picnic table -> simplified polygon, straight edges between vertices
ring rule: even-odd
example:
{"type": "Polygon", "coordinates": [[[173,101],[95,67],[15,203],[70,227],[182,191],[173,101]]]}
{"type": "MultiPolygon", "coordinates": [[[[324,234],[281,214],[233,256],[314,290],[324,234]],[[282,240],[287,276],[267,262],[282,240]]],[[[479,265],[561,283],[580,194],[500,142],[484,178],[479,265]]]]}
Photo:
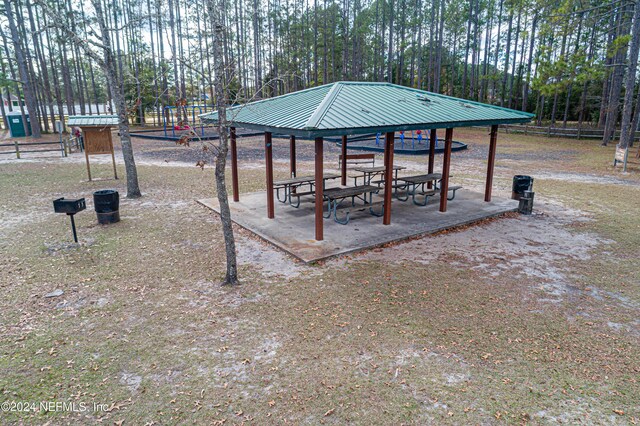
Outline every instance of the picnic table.
{"type": "Polygon", "coordinates": [[[384,206],[382,201],[373,202],[373,194],[379,192],[380,188],[372,185],[362,185],[358,186],[345,188],[332,188],[324,192],[324,197],[328,202],[328,214],[323,217],[329,218],[333,215],[335,221],[340,224],[346,225],[350,220],[350,211],[362,211],[368,209],[373,216],[381,216],[383,212],[379,213],[375,212],[373,206],[384,206]],[[346,199],[351,199],[351,206],[341,206],[346,199]],[[338,216],[338,210],[346,214],[341,220],[338,216]],[[364,204],[356,205],[356,200],[361,200],[364,204]]]}
{"type": "MultiPolygon", "coordinates": [[[[314,195],[315,176],[301,176],[277,181],[274,182],[274,187],[276,190],[276,196],[279,202],[284,203],[288,203],[295,208],[299,207],[300,201],[300,197],[307,195],[314,195]],[[309,191],[299,192],[298,189],[309,184],[309,191]],[[280,190],[284,191],[284,195],[281,199],[280,190]],[[297,198],[297,203],[293,203],[293,198],[297,198]]],[[[325,174],[323,177],[323,190],[327,182],[325,181],[338,178],[342,175],[334,174],[325,174]]]]}
{"type": "MultiPolygon", "coordinates": [[[[442,179],[442,175],[439,173],[432,173],[423,175],[409,176],[398,178],[398,181],[404,182],[404,184],[399,183],[396,185],[406,190],[406,195],[402,198],[396,194],[396,196],[400,201],[407,201],[411,194],[414,204],[422,206],[426,205],[429,197],[437,194],[438,184],[442,179]],[[425,184],[430,182],[433,182],[433,189],[425,189],[425,184]],[[416,197],[418,195],[424,195],[424,202],[420,202],[416,197]]],[[[456,191],[462,187],[460,186],[452,186],[447,189],[453,193],[451,197],[447,196],[447,200],[454,200],[456,191]]]]}
{"type": "MultiPolygon", "coordinates": [[[[358,172],[363,174],[361,175],[353,177],[354,181],[354,185],[357,187],[359,178],[363,178],[364,185],[369,185],[374,177],[380,175],[384,175],[386,168],[383,166],[377,166],[373,167],[356,167],[351,170],[358,172]]],[[[398,171],[407,168],[403,166],[393,166],[394,176],[394,182],[398,177],[398,171]]]]}

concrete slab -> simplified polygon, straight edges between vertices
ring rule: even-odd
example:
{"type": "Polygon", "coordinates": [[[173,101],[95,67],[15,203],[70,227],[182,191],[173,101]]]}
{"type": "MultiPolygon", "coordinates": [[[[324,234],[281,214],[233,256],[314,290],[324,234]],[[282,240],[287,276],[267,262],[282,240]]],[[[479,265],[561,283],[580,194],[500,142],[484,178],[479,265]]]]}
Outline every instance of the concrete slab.
{"type": "MultiPolygon", "coordinates": [[[[346,225],[337,224],[333,219],[324,219],[324,241],[319,242],[314,239],[314,204],[311,197],[304,198],[298,209],[275,201],[275,219],[267,219],[266,214],[266,192],[241,194],[239,203],[230,202],[233,222],[305,262],[309,263],[339,255],[371,248],[421,235],[428,234],[463,225],[505,213],[517,210],[518,202],[510,199],[496,198],[490,203],[483,202],[483,194],[469,191],[463,188],[457,192],[455,199],[448,202],[448,210],[444,213],[439,213],[439,196],[431,197],[425,207],[414,205],[410,199],[404,203],[394,198],[392,205],[392,224],[384,226],[381,218],[369,214],[368,210],[352,213],[350,222],[346,225]]],[[[217,199],[202,199],[199,203],[219,213],[217,199]]]]}

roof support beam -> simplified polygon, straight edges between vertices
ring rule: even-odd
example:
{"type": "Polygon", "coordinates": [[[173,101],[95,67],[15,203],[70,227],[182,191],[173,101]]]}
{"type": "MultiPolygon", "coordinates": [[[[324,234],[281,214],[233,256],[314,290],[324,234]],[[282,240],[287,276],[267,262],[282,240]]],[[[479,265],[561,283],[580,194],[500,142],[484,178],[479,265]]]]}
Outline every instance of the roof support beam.
{"type": "Polygon", "coordinates": [[[384,163],[385,167],[384,176],[384,183],[385,187],[384,192],[383,219],[383,225],[390,225],[391,221],[391,204],[393,188],[393,166],[394,144],[394,132],[387,132],[385,136],[385,140],[384,163]]]}
{"type": "Polygon", "coordinates": [[[497,140],[498,126],[492,124],[490,134],[490,142],[488,160],[487,172],[485,192],[485,202],[490,202],[492,194],[492,186],[494,171],[496,148],[497,144],[497,140]]]}
{"type": "Polygon", "coordinates": [[[451,152],[453,133],[453,128],[447,128],[445,134],[445,144],[443,164],[442,179],[441,184],[440,207],[440,212],[446,212],[447,208],[447,200],[449,181],[449,177],[451,157],[451,152]]]}
{"type": "Polygon", "coordinates": [[[274,209],[273,178],[273,173],[272,150],[272,134],[269,132],[265,132],[265,149],[266,171],[267,202],[267,217],[272,220],[275,216],[274,209]]]}
{"type": "Polygon", "coordinates": [[[236,127],[230,127],[230,134],[231,162],[232,178],[233,202],[239,202],[239,194],[238,173],[237,156],[236,131],[236,127]]]}
{"type": "Polygon", "coordinates": [[[347,181],[347,137],[348,136],[344,135],[342,136],[341,155],[342,159],[341,164],[341,183],[342,187],[347,185],[346,179],[347,181]]]}
{"type": "Polygon", "coordinates": [[[323,173],[323,137],[315,138],[315,238],[318,242],[323,240],[323,206],[324,202],[323,197],[324,182],[323,173]]]}
{"type": "MultiPolygon", "coordinates": [[[[437,142],[437,129],[431,129],[430,134],[430,145],[429,149],[428,168],[428,174],[432,174],[434,169],[435,153],[437,142]]],[[[431,181],[427,182],[427,189],[432,189],[432,182],[431,181]]]]}

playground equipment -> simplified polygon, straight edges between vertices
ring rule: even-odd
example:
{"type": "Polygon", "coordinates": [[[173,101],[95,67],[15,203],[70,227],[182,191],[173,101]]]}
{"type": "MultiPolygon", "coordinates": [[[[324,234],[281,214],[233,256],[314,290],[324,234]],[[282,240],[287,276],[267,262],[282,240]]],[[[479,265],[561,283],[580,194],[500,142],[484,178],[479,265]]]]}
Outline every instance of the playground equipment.
{"type": "MultiPolygon", "coordinates": [[[[394,150],[397,154],[416,155],[428,155],[430,150],[430,140],[428,136],[428,131],[420,130],[414,131],[399,131],[395,137],[401,143],[397,143],[394,150]],[[411,146],[408,145],[408,132],[411,132],[411,146]]],[[[383,137],[381,132],[376,134],[372,134],[356,135],[348,138],[348,146],[350,150],[370,151],[377,152],[383,152],[384,148],[381,140],[383,137]]],[[[467,145],[459,141],[452,141],[452,152],[459,151],[467,149],[467,145]]],[[[444,152],[444,139],[436,139],[435,148],[435,153],[440,153],[444,152]]],[[[342,138],[335,138],[327,137],[326,140],[333,142],[340,146],[342,142],[342,138]]]]}
{"type": "Polygon", "coordinates": [[[200,136],[204,136],[204,126],[201,121],[200,124],[196,124],[196,109],[199,116],[203,111],[202,106],[198,105],[183,105],[179,106],[164,106],[163,123],[165,137],[168,137],[168,131],[170,127],[171,137],[176,137],[176,131],[180,131],[191,130],[193,127],[194,133],[199,127],[200,136]],[[175,121],[176,116],[179,113],[185,117],[191,117],[191,124],[185,122],[175,121]],[[170,117],[170,124],[167,123],[167,117],[170,117]]]}
{"type": "MultiPolygon", "coordinates": [[[[415,142],[417,138],[418,144],[421,144],[423,139],[422,130],[417,130],[414,135],[414,131],[410,131],[411,133],[412,148],[411,149],[415,150],[415,142]]],[[[405,141],[405,131],[400,131],[398,136],[400,140],[401,144],[401,148],[404,149],[405,141]]],[[[376,146],[380,146],[381,133],[376,133],[376,146]]],[[[438,146],[438,140],[436,140],[436,149],[438,146]]]]}

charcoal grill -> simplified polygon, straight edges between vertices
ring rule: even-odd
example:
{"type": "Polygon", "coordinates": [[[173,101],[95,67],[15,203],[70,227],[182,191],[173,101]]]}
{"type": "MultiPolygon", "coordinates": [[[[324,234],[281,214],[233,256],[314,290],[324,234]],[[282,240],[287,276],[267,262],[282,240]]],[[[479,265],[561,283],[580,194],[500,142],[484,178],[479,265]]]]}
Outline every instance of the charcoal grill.
{"type": "Polygon", "coordinates": [[[86,204],[84,198],[76,199],[65,199],[65,197],[53,200],[54,210],[57,213],[64,213],[70,216],[72,229],[73,232],[74,242],[78,243],[76,228],[75,224],[74,215],[79,212],[86,209],[86,204]]]}

